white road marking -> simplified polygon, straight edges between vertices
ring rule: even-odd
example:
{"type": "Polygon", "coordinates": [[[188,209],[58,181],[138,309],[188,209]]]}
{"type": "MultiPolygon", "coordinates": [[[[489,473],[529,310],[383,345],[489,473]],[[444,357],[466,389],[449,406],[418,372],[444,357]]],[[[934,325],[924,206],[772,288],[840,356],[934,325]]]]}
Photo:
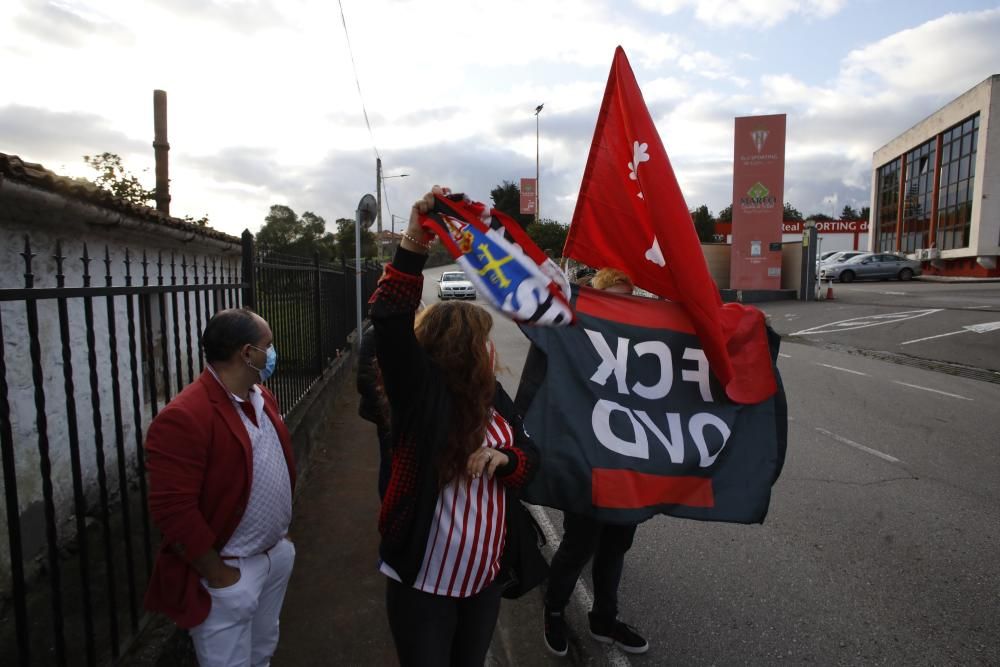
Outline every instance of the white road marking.
{"type": "Polygon", "coordinates": [[[963,400],[973,401],[973,399],[956,394],[917,385],[894,380],[893,382],[900,385],[922,390],[939,394],[963,400]]]}
{"type": "Polygon", "coordinates": [[[868,376],[867,373],[857,371],[845,368],[827,364],[817,362],[817,366],[818,365],[832,369],[850,373],[862,376],[868,376]]]}
{"type": "Polygon", "coordinates": [[[963,329],[964,330],[955,331],[947,333],[916,339],[911,340],[900,343],[900,345],[908,345],[914,343],[940,338],[963,333],[967,333],[967,331],[963,329]]]}
{"type": "Polygon", "coordinates": [[[813,335],[858,329],[904,321],[939,312],[944,309],[924,309],[926,310],[903,311],[895,313],[891,313],[852,318],[814,327],[790,334],[791,336],[808,335],[813,335]]]}
{"type": "Polygon", "coordinates": [[[791,355],[786,354],[782,353],[779,352],[779,356],[785,358],[792,358],[791,355]]]}
{"type": "MultiPolygon", "coordinates": [[[[541,528],[548,544],[554,551],[558,549],[560,540],[556,534],[555,529],[546,513],[540,506],[526,505],[541,528]]],[[[601,643],[606,663],[614,667],[630,667],[631,663],[623,651],[613,644],[609,645],[601,643]]],[[[573,600],[583,608],[584,612],[588,612],[593,608],[594,599],[582,577],[578,581],[573,593],[573,600]]]]}
{"type": "Polygon", "coordinates": [[[908,294],[905,292],[891,291],[883,291],[878,293],[885,295],[897,295],[904,296],[908,294]]]}
{"type": "Polygon", "coordinates": [[[816,427],[816,431],[828,436],[837,441],[855,448],[859,450],[873,455],[893,463],[900,463],[899,459],[890,455],[868,447],[844,437],[838,435],[820,427],[816,427]]]}
{"type": "Polygon", "coordinates": [[[981,334],[1000,329],[1000,322],[990,322],[964,326],[963,328],[970,331],[981,334]]]}
{"type": "Polygon", "coordinates": [[[995,306],[991,305],[980,305],[976,306],[970,306],[967,308],[972,309],[983,309],[992,308],[995,306]]]}
{"type": "Polygon", "coordinates": [[[969,332],[974,332],[980,334],[986,333],[1000,329],[1000,322],[991,322],[965,326],[960,330],[951,332],[907,341],[899,344],[904,345],[959,334],[969,332]]]}

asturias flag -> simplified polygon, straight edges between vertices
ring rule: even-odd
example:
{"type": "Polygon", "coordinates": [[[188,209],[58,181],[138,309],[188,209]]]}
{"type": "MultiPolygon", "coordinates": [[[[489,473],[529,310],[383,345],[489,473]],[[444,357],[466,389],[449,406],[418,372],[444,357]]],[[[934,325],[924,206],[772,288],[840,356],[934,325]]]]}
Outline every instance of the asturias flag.
{"type": "Polygon", "coordinates": [[[480,294],[486,297],[496,308],[515,321],[529,324],[557,326],[571,324],[575,318],[568,302],[570,294],[568,281],[558,265],[546,256],[514,220],[494,209],[487,210],[483,204],[469,200],[460,194],[435,195],[435,207],[422,218],[423,227],[435,233],[480,294]]]}
{"type": "Polygon", "coordinates": [[[736,303],[723,306],[718,290],[709,273],[692,220],[664,148],[622,47],[617,47],[613,61],[577,203],[563,254],[595,268],[612,267],[628,272],[637,286],[681,304],[692,322],[712,368],[730,399],[739,403],[757,403],[773,395],[777,387],[771,369],[762,312],[736,303]]]}

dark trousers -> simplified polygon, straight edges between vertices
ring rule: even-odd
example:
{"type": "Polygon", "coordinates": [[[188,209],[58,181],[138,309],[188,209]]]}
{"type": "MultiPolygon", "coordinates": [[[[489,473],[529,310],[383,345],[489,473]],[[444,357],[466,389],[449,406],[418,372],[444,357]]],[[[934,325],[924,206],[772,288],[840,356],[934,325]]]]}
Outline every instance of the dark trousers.
{"type": "Polygon", "coordinates": [[[388,619],[401,667],[415,667],[476,666],[484,663],[498,617],[501,598],[499,587],[494,583],[476,595],[464,599],[429,594],[387,578],[387,591],[386,596],[388,619]]]}
{"type": "Polygon", "coordinates": [[[380,460],[378,472],[378,491],[380,500],[383,499],[389,483],[391,475],[391,440],[390,431],[379,428],[377,436],[379,442],[380,460]]]}
{"type": "Polygon", "coordinates": [[[592,612],[597,619],[610,623],[618,617],[617,593],[623,570],[625,553],[631,548],[637,525],[604,524],[586,516],[565,512],[563,521],[564,533],[560,545],[551,562],[545,604],[550,611],[561,611],[566,607],[579,577],[587,562],[593,557],[592,575],[593,581],[594,606],[592,612]]]}

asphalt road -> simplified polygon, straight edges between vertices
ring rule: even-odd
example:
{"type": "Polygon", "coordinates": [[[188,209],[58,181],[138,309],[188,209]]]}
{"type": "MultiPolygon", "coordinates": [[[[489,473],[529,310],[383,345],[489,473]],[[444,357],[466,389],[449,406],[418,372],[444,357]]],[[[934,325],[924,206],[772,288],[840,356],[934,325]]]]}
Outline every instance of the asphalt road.
{"type": "Polygon", "coordinates": [[[834,283],[834,301],[808,302],[790,301],[761,304],[761,309],[772,315],[772,326],[784,336],[792,336],[814,345],[839,345],[860,349],[875,350],[1000,372],[1000,283],[959,283],[882,281],[845,285],[834,283]]]}
{"type": "MultiPolygon", "coordinates": [[[[645,657],[608,653],[586,636],[584,608],[578,603],[568,614],[574,636],[570,656],[575,664],[775,664],[1000,664],[1000,570],[996,564],[1000,548],[1000,385],[877,360],[837,349],[824,349],[819,341],[871,349],[1000,319],[1000,285],[957,286],[922,283],[876,283],[836,287],[839,302],[765,305],[780,333],[786,334],[854,317],[922,309],[936,311],[912,320],[805,336],[807,345],[786,336],[779,364],[790,403],[789,448],[785,468],[773,491],[770,514],[762,526],[715,524],[661,517],[642,524],[628,558],[621,593],[622,619],[640,627],[653,645],[645,657]]],[[[541,638],[538,598],[505,605],[503,635],[518,664],[557,664],[545,656],[541,638]]],[[[911,350],[998,369],[1000,332],[970,332],[939,338],[934,351],[911,350]]],[[[513,324],[497,316],[494,335],[502,361],[513,371],[501,380],[513,389],[528,346],[513,324]]],[[[559,511],[543,511],[553,525],[560,526],[559,511]]],[[[436,300],[429,270],[426,301],[436,300]]],[[[589,576],[578,593],[586,594],[589,576]]]]}

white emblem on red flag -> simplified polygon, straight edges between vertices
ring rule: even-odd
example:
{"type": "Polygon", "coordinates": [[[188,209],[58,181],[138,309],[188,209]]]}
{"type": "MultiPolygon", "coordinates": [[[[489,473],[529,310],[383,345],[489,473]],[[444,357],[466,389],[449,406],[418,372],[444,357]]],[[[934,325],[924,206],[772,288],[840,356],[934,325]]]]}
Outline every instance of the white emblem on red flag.
{"type": "MultiPolygon", "coordinates": [[[[631,180],[638,180],[638,168],[641,163],[649,161],[650,157],[647,152],[648,144],[635,141],[633,143],[633,161],[628,163],[629,170],[630,170],[629,176],[631,180]]],[[[640,198],[644,198],[641,189],[637,195],[640,198]]]]}
{"type": "Polygon", "coordinates": [[[665,267],[666,263],[659,245],[658,239],[654,235],[652,246],[645,252],[645,259],[661,267],[665,267]]]}

